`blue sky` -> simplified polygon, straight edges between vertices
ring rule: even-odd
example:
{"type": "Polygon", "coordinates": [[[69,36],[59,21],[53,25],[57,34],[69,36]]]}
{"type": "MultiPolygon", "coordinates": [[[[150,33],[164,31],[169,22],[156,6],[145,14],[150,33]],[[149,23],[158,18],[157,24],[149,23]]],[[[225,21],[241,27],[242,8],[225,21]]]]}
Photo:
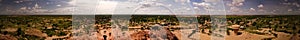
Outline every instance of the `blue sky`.
{"type": "MultiPolygon", "coordinates": [[[[138,1],[132,0],[129,3],[129,0],[116,0],[104,1],[106,2],[101,4],[109,5],[111,6],[96,5],[101,2],[98,1],[100,0],[76,0],[76,2],[73,1],[75,0],[3,0],[1,1],[0,2],[0,10],[1,10],[0,14],[50,14],[54,15],[59,14],[71,14],[75,12],[71,10],[81,11],[84,15],[86,10],[90,10],[94,11],[91,13],[100,14],[105,14],[118,13],[115,11],[131,11],[135,8],[141,4],[138,3],[143,1],[139,0],[136,0],[138,1]],[[32,9],[37,5],[42,8],[40,8],[32,9]],[[102,8],[100,7],[111,7],[109,8],[102,8]],[[26,10],[23,9],[25,8],[26,10]],[[79,9],[84,9],[82,10],[79,9]]],[[[226,9],[226,14],[229,15],[291,15],[300,14],[299,11],[300,11],[299,6],[300,1],[294,0],[286,0],[288,1],[282,0],[246,0],[242,2],[242,6],[228,6],[235,0],[222,0],[224,3],[224,9],[226,9]],[[263,11],[257,11],[259,10],[258,5],[262,5],[261,4],[264,6],[263,9],[263,11]],[[251,8],[255,9],[255,12],[251,11],[249,11],[250,9],[251,8]],[[239,10],[237,11],[231,11],[233,10],[239,10]]],[[[186,14],[190,14],[209,15],[209,14],[206,9],[205,11],[204,8],[200,6],[193,5],[193,2],[200,3],[204,3],[213,4],[208,1],[204,0],[189,0],[191,2],[188,2],[188,0],[177,0],[178,1],[172,0],[160,0],[156,3],[160,3],[168,6],[165,6],[169,8],[176,13],[186,14]],[[201,10],[194,10],[195,7],[197,7],[201,10]],[[185,4],[181,4],[182,2],[187,3],[185,4]]],[[[153,7],[145,8],[139,8],[143,10],[137,12],[136,14],[141,14],[141,15],[145,14],[149,14],[164,15],[169,13],[171,12],[163,12],[169,9],[160,7],[151,6],[153,7]]]]}

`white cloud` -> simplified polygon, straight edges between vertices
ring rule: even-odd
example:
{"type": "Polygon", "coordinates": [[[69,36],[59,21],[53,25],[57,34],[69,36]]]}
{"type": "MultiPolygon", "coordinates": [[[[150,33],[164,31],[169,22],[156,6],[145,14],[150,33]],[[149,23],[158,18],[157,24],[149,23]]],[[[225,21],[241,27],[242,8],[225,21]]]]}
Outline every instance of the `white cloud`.
{"type": "Polygon", "coordinates": [[[99,12],[100,10],[100,14],[103,13],[112,14],[114,11],[118,3],[117,2],[107,1],[100,1],[99,4],[100,4],[97,8],[99,12]]]}

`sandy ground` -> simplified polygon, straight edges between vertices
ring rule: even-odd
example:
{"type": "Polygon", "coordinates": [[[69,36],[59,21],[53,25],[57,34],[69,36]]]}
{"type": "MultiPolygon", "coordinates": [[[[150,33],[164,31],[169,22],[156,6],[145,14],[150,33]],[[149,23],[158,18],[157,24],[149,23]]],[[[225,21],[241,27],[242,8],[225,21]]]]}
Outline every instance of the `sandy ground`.
{"type": "MultiPolygon", "coordinates": [[[[225,40],[261,40],[265,38],[275,38],[271,40],[289,40],[292,36],[293,35],[281,32],[274,32],[279,35],[278,36],[276,39],[275,36],[269,35],[263,35],[253,34],[248,32],[242,31],[238,31],[243,33],[240,35],[227,35],[225,36],[225,40]]],[[[199,32],[196,34],[195,34],[190,38],[187,37],[187,35],[190,35],[188,34],[192,32],[188,29],[186,30],[180,30],[183,32],[177,31],[172,32],[178,37],[180,38],[178,39],[185,40],[211,40],[211,35],[210,35],[203,33],[199,33],[199,32]],[[196,38],[199,37],[201,38],[196,38]]],[[[295,36],[296,38],[292,40],[300,40],[299,36],[300,36],[299,34],[295,36]]],[[[233,31],[230,31],[230,34],[234,34],[233,31]]],[[[206,33],[207,31],[209,29],[206,29],[206,33]]]]}
{"type": "MultiPolygon", "coordinates": [[[[267,38],[274,38],[271,40],[290,40],[292,36],[293,37],[295,37],[295,38],[291,40],[300,40],[299,36],[300,38],[300,35],[299,34],[295,35],[293,35],[281,32],[273,32],[277,34],[278,34],[277,39],[275,36],[271,35],[263,35],[255,34],[243,31],[238,31],[242,33],[241,35],[234,35],[234,32],[233,31],[229,31],[230,33],[230,35],[226,35],[223,37],[226,37],[222,40],[261,40],[267,38]]],[[[98,40],[104,40],[103,35],[107,35],[107,40],[132,40],[136,38],[131,38],[131,36],[130,35],[137,32],[138,31],[142,31],[140,30],[130,30],[121,32],[123,31],[119,30],[113,30],[109,28],[109,29],[100,30],[99,33],[96,34],[98,40]],[[126,32],[124,34],[123,36],[123,32],[126,32]],[[111,33],[113,35],[108,35],[111,33]],[[105,33],[103,32],[106,31],[105,33]]],[[[176,30],[172,31],[173,35],[174,33],[176,37],[180,40],[212,40],[212,39],[211,35],[205,34],[209,32],[207,31],[210,29],[203,29],[205,30],[204,32],[206,33],[197,32],[194,34],[189,38],[188,35],[193,32],[191,31],[194,29],[183,29],[179,30],[176,30]]],[[[146,40],[156,40],[158,39],[152,38],[148,39],[146,40]]],[[[156,33],[162,33],[160,32],[153,32],[156,33]]],[[[164,39],[160,39],[158,40],[163,40],[164,39]]]]}
{"type": "MultiPolygon", "coordinates": [[[[233,31],[229,31],[230,33],[230,35],[225,35],[224,37],[226,38],[222,40],[261,40],[267,38],[274,38],[271,40],[291,40],[289,39],[294,40],[300,40],[299,36],[300,36],[299,34],[293,36],[293,35],[281,32],[273,32],[279,35],[278,36],[277,39],[275,36],[271,35],[263,35],[255,34],[243,31],[238,31],[242,33],[241,35],[234,35],[234,32],[233,31]],[[291,39],[291,37],[296,37],[293,39],[291,39]]],[[[104,30],[100,30],[100,33],[99,33],[94,36],[97,36],[97,39],[100,40],[104,40],[103,35],[107,35],[107,40],[132,40],[135,38],[131,38],[130,35],[137,32],[139,30],[134,30],[124,31],[125,33],[125,35],[122,35],[122,31],[121,33],[120,30],[116,31],[112,31],[112,29],[106,29],[104,30]],[[113,35],[109,35],[110,32],[113,35]],[[118,32],[119,33],[114,33],[114,32],[118,32]],[[106,33],[103,32],[106,31],[106,33]]],[[[195,32],[197,33],[193,34],[189,39],[188,34],[189,36],[190,32],[191,34],[193,29],[180,29],[182,30],[178,30],[172,31],[173,35],[174,33],[176,37],[180,40],[210,40],[212,39],[211,35],[205,34],[209,32],[207,31],[210,29],[205,29],[205,33],[195,32]]],[[[148,39],[146,40],[156,40],[158,39],[152,38],[148,39]]],[[[164,39],[160,39],[158,40],[163,40],[164,39]]],[[[140,29],[139,31],[141,31],[140,29]]],[[[74,36],[73,38],[75,38],[74,36]]]]}

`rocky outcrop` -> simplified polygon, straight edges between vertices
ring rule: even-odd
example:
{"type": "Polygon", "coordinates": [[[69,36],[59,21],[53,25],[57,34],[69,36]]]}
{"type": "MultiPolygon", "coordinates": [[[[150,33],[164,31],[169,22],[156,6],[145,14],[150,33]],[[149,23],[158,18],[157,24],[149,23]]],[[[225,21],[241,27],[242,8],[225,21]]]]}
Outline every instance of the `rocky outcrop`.
{"type": "Polygon", "coordinates": [[[0,34],[0,40],[19,40],[17,38],[13,37],[14,36],[0,34]]]}
{"type": "Polygon", "coordinates": [[[156,40],[160,39],[164,40],[162,39],[175,40],[180,40],[174,35],[176,34],[174,34],[170,31],[165,28],[163,28],[163,29],[155,31],[149,31],[145,30],[139,31],[135,33],[131,34],[131,39],[134,40],[156,40]],[[159,32],[161,33],[158,33],[159,32]]]}
{"type": "Polygon", "coordinates": [[[6,29],[1,29],[1,31],[13,32],[16,32],[17,30],[17,28],[4,28],[6,29]]]}
{"type": "Polygon", "coordinates": [[[42,32],[41,30],[35,29],[29,29],[25,30],[25,32],[26,35],[31,35],[41,37],[47,37],[48,35],[47,34],[42,32]]]}
{"type": "Polygon", "coordinates": [[[130,35],[131,37],[131,39],[136,40],[150,40],[150,36],[148,35],[150,35],[149,31],[139,31],[130,35]]]}

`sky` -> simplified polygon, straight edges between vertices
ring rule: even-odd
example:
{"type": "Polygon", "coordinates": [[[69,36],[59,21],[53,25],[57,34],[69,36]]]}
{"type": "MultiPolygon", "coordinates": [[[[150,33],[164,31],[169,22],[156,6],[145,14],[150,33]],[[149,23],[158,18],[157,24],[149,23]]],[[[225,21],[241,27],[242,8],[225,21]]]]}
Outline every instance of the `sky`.
{"type": "Polygon", "coordinates": [[[3,15],[74,15],[78,14],[83,15],[299,15],[300,13],[299,5],[300,1],[296,0],[0,0],[0,14],[3,15]]]}

